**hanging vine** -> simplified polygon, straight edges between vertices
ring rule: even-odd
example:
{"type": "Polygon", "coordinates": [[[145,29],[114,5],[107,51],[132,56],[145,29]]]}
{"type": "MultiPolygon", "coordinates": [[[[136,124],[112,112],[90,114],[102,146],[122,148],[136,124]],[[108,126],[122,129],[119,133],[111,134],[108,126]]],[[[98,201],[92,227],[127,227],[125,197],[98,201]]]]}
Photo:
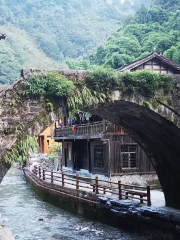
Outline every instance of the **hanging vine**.
{"type": "Polygon", "coordinates": [[[86,87],[88,86],[83,86],[81,90],[80,90],[77,88],[75,88],[73,94],[68,97],[67,99],[67,103],[68,109],[71,115],[72,110],[77,112],[81,110],[78,109],[83,106],[91,105],[101,103],[99,102],[104,102],[106,98],[106,95],[103,93],[99,93],[95,91],[89,91],[91,90],[86,87]]]}
{"type": "Polygon", "coordinates": [[[26,138],[22,139],[17,145],[12,147],[10,150],[6,151],[5,155],[3,157],[5,161],[11,164],[14,162],[18,162],[20,165],[27,160],[30,154],[34,152],[38,149],[38,144],[36,138],[33,136],[26,136],[26,138]]]}

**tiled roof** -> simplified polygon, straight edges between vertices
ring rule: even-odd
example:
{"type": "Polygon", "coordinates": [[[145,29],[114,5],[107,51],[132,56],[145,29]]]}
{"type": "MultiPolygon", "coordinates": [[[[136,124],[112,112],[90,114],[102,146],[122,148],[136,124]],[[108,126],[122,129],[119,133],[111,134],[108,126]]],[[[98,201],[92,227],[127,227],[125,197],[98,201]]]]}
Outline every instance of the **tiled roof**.
{"type": "Polygon", "coordinates": [[[153,60],[151,59],[155,58],[168,65],[175,69],[180,71],[180,66],[174,62],[170,60],[164,56],[160,54],[159,56],[156,52],[154,52],[149,55],[141,59],[130,64],[118,69],[116,69],[117,74],[118,73],[126,71],[130,71],[130,70],[135,68],[150,60],[153,60]]]}

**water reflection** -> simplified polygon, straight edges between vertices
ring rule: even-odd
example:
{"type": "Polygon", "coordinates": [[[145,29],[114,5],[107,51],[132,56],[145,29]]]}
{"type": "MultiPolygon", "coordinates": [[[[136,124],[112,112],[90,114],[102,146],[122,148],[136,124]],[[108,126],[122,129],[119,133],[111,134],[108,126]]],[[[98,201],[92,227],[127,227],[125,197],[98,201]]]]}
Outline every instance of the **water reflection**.
{"type": "Polygon", "coordinates": [[[21,171],[15,168],[11,168],[0,185],[0,210],[4,224],[11,229],[16,239],[21,240],[74,240],[113,240],[117,239],[122,240],[145,240],[147,238],[133,234],[105,225],[82,218],[67,212],[48,203],[41,201],[30,188],[24,179],[21,171]]]}

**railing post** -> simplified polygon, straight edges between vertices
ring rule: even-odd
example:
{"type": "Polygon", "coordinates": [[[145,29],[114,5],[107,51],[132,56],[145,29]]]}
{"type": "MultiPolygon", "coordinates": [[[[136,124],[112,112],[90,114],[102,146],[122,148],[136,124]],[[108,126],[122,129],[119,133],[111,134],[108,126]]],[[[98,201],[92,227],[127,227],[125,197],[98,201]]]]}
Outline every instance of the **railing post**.
{"type": "Polygon", "coordinates": [[[53,170],[51,170],[51,183],[53,183],[53,170]]]}
{"type": "Polygon", "coordinates": [[[62,174],[62,187],[64,187],[64,172],[60,173],[62,174]]]}
{"type": "Polygon", "coordinates": [[[147,206],[151,206],[151,199],[150,190],[150,186],[147,186],[147,206]]]}
{"type": "Polygon", "coordinates": [[[94,193],[98,194],[99,193],[98,188],[98,176],[96,176],[95,181],[95,186],[96,192],[94,193]]]}
{"type": "Polygon", "coordinates": [[[43,179],[45,182],[45,169],[43,169],[43,179]]]}
{"type": "Polygon", "coordinates": [[[37,175],[36,171],[36,167],[35,165],[33,171],[35,175],[37,175]]]}
{"type": "Polygon", "coordinates": [[[76,190],[79,190],[79,174],[76,174],[76,190]]]}
{"type": "Polygon", "coordinates": [[[123,199],[122,198],[122,194],[121,185],[121,181],[118,181],[118,185],[119,195],[119,200],[123,199]]]}
{"type": "Polygon", "coordinates": [[[41,167],[39,165],[39,178],[41,178],[41,167]]]}

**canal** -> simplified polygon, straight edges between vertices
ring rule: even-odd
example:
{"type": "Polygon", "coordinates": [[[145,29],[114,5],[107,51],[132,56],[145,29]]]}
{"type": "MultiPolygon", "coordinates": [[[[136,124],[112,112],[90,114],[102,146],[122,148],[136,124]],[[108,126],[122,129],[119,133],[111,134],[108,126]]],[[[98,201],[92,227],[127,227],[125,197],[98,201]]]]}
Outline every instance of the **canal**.
{"type": "Polygon", "coordinates": [[[42,201],[34,193],[26,182],[21,171],[14,167],[10,169],[0,185],[0,213],[1,213],[4,225],[12,230],[15,239],[22,240],[80,240],[118,240],[145,240],[149,238],[121,230],[96,222],[88,220],[65,211],[50,204],[42,201]]]}

